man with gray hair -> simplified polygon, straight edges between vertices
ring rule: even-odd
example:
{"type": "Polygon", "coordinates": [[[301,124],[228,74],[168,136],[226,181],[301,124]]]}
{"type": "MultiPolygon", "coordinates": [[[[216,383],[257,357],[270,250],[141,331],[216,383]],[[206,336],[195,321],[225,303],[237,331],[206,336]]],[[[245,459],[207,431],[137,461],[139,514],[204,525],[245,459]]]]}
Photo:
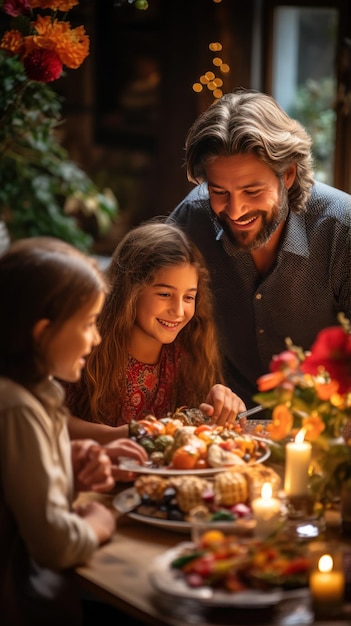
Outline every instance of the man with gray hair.
{"type": "Polygon", "coordinates": [[[268,371],[272,356],[286,349],[285,338],[290,337],[294,344],[309,349],[319,331],[325,327],[338,324],[337,316],[341,311],[351,320],[351,195],[314,180],[310,136],[299,122],[289,117],[270,95],[240,88],[223,96],[198,117],[190,129],[186,141],[186,158],[187,176],[196,186],[169,216],[168,220],[177,222],[186,231],[205,257],[211,276],[216,309],[216,319],[221,338],[227,383],[251,407],[252,397],[257,392],[256,379],[268,371]]]}

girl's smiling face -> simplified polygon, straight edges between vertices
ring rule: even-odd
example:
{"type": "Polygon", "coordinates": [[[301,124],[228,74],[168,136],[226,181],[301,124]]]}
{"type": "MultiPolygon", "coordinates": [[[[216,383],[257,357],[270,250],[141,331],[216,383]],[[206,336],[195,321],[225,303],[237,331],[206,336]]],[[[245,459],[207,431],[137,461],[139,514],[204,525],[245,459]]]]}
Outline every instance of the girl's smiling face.
{"type": "Polygon", "coordinates": [[[179,333],[193,317],[195,312],[195,304],[198,285],[198,273],[196,268],[188,263],[164,268],[156,273],[153,282],[145,288],[138,300],[136,310],[136,318],[129,345],[129,353],[139,361],[147,363],[154,363],[158,361],[162,345],[173,342],[179,333]]]}
{"type": "Polygon", "coordinates": [[[49,366],[51,375],[66,381],[72,382],[76,381],[80,378],[82,370],[85,364],[85,359],[94,346],[98,345],[101,340],[96,324],[97,319],[102,307],[105,297],[103,293],[101,293],[80,309],[71,317],[56,331],[51,329],[50,320],[40,320],[37,325],[37,331],[36,338],[41,344],[49,366]]]}

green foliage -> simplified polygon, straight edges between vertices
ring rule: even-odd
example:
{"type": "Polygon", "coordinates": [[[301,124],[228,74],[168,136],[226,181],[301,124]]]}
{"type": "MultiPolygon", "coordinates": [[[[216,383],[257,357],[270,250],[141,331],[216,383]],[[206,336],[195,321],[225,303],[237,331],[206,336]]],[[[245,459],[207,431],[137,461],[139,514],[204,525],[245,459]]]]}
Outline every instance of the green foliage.
{"type": "Polygon", "coordinates": [[[83,208],[88,205],[87,212],[91,212],[93,207],[100,232],[107,229],[117,212],[118,207],[115,199],[99,192],[95,184],[75,163],[69,160],[67,152],[58,140],[57,131],[61,118],[61,99],[46,83],[28,81],[24,73],[22,64],[17,57],[11,57],[0,52],[0,219],[5,220],[11,239],[41,235],[48,235],[60,238],[83,250],[90,250],[94,239],[80,227],[76,219],[65,212],[65,205],[69,199],[77,198],[83,208]]]}
{"type": "Polygon", "coordinates": [[[294,105],[289,112],[291,116],[299,120],[305,127],[311,135],[313,143],[312,147],[316,170],[317,175],[331,167],[335,140],[335,133],[336,113],[334,109],[335,87],[335,82],[333,78],[325,78],[318,81],[310,79],[300,86],[297,91],[294,105]]]}

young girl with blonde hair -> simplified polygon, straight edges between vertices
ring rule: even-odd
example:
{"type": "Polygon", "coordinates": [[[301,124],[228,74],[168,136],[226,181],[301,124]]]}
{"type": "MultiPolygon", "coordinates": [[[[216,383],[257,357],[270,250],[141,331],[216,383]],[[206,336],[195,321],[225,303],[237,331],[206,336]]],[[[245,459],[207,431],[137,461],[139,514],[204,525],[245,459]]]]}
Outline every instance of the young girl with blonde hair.
{"type": "Polygon", "coordinates": [[[216,422],[234,421],[238,412],[246,409],[239,397],[224,385],[212,311],[212,300],[207,269],[200,253],[177,226],[151,221],[129,231],[117,247],[107,272],[110,290],[98,322],[101,341],[88,358],[81,382],[67,390],[67,401],[75,418],[70,419],[71,435],[92,436],[102,442],[127,434],[126,425],[133,419],[140,419],[150,412],[159,418],[181,406],[198,407],[216,422]]]}

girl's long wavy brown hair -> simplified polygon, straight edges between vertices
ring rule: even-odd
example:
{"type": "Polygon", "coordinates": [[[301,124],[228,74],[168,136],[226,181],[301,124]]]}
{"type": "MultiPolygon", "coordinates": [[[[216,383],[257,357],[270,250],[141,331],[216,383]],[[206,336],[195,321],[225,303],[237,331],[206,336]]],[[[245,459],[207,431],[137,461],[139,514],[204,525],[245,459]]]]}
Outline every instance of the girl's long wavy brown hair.
{"type": "MultiPolygon", "coordinates": [[[[178,227],[157,221],[151,221],[132,229],[117,246],[106,274],[111,287],[98,322],[102,341],[88,357],[82,379],[74,393],[69,393],[71,410],[79,417],[96,422],[113,424],[110,417],[112,406],[122,406],[122,400],[126,391],[125,383],[129,341],[136,316],[136,308],[139,296],[147,286],[152,283],[155,275],[159,270],[187,263],[196,268],[198,275],[198,290],[196,298],[196,308],[194,316],[178,335],[175,341],[186,353],[183,370],[177,373],[177,388],[190,390],[190,397],[186,397],[188,406],[197,406],[204,401],[211,387],[216,383],[223,383],[221,364],[213,318],[212,297],[209,282],[209,275],[201,254],[178,227]]],[[[177,406],[186,403],[180,396],[177,406]]],[[[120,415],[116,415],[112,421],[116,422],[120,415]]]]}

